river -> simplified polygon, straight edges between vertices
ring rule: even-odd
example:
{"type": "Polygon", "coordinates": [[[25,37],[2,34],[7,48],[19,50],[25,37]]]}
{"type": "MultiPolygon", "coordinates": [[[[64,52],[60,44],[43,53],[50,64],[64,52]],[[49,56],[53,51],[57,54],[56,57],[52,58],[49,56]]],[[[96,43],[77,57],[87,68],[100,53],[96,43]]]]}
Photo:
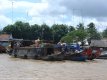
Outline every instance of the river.
{"type": "Polygon", "coordinates": [[[10,56],[7,54],[0,54],[0,80],[107,80],[107,60],[103,60],[97,59],[93,61],[80,62],[72,61],[64,61],[48,62],[39,60],[27,59],[14,58],[10,56]]]}

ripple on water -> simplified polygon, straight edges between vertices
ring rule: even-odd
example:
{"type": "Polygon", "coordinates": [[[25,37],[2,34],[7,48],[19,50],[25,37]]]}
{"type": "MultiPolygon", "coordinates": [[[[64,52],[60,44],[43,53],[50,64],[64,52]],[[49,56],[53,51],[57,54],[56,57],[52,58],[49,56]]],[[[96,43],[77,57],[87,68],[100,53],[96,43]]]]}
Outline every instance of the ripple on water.
{"type": "Polygon", "coordinates": [[[0,80],[106,80],[107,78],[106,73],[107,75],[107,60],[99,60],[97,59],[93,61],[80,62],[70,61],[60,61],[62,62],[58,61],[54,62],[48,61],[49,62],[39,60],[25,59],[15,58],[8,56],[10,55],[4,54],[0,54],[0,80]]]}

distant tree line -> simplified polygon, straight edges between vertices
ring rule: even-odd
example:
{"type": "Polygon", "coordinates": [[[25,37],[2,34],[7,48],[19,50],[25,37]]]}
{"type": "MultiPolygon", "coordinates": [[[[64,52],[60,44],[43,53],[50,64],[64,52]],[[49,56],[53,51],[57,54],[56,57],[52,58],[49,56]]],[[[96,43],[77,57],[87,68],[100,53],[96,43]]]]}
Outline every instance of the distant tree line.
{"type": "Polygon", "coordinates": [[[49,40],[54,42],[55,43],[59,42],[60,40],[65,42],[70,43],[74,41],[83,41],[84,39],[88,39],[90,42],[92,39],[96,39],[98,40],[102,38],[103,37],[105,37],[106,39],[107,35],[107,29],[102,32],[102,34],[98,32],[96,28],[94,23],[91,23],[86,26],[83,25],[85,24],[80,23],[76,26],[70,26],[63,24],[54,24],[51,26],[46,25],[48,24],[37,25],[39,24],[30,25],[29,23],[21,22],[23,21],[18,21],[16,22],[12,25],[6,25],[8,26],[4,27],[2,31],[0,31],[0,33],[4,33],[13,34],[11,35],[15,38],[29,40],[34,40],[40,38],[38,39],[45,40],[49,40]]]}

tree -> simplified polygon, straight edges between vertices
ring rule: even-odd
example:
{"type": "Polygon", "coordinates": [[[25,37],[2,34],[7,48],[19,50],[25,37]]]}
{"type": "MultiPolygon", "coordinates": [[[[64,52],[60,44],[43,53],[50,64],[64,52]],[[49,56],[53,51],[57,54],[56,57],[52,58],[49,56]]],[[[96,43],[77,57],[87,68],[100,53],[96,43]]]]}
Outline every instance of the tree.
{"type": "Polygon", "coordinates": [[[92,39],[97,40],[101,39],[101,35],[100,34],[95,27],[95,24],[94,23],[90,23],[88,26],[87,30],[89,39],[92,40],[92,39]]]}
{"type": "Polygon", "coordinates": [[[40,38],[41,34],[40,29],[41,31],[41,27],[39,25],[35,24],[33,25],[31,25],[31,35],[30,39],[36,40],[36,39],[40,38]]]}
{"type": "Polygon", "coordinates": [[[3,30],[0,30],[0,34],[4,33],[3,32],[3,30]]]}
{"type": "Polygon", "coordinates": [[[3,32],[5,32],[9,34],[13,34],[11,35],[15,38],[22,39],[29,39],[30,33],[30,27],[29,23],[25,23],[21,21],[17,21],[17,22],[14,23],[16,24],[6,26],[5,28],[4,26],[3,32]]]}
{"type": "Polygon", "coordinates": [[[52,40],[52,33],[51,29],[48,25],[44,24],[41,25],[41,31],[40,29],[41,35],[41,39],[46,40],[52,40]]]}
{"type": "Polygon", "coordinates": [[[78,29],[73,28],[76,30],[73,30],[70,32],[65,36],[60,39],[65,42],[70,43],[74,41],[83,41],[87,36],[87,34],[86,29],[85,29],[83,24],[81,22],[79,25],[78,24],[76,28],[78,29]]]}
{"type": "Polygon", "coordinates": [[[54,26],[53,24],[51,28],[54,36],[53,37],[55,43],[59,42],[61,38],[67,34],[68,32],[68,26],[66,25],[60,24],[62,25],[54,24],[54,26]]]}
{"type": "Polygon", "coordinates": [[[7,25],[7,26],[3,28],[3,32],[10,34],[12,34],[14,30],[14,26],[12,25],[7,25]]]}
{"type": "Polygon", "coordinates": [[[72,32],[67,35],[71,35],[74,39],[72,40],[82,41],[86,38],[87,34],[86,31],[82,30],[76,30],[72,32]]]}
{"type": "Polygon", "coordinates": [[[84,25],[83,23],[79,23],[77,26],[77,30],[85,30],[84,25]]]}
{"type": "Polygon", "coordinates": [[[74,41],[83,41],[87,36],[87,32],[84,30],[82,30],[78,29],[80,30],[75,30],[71,32],[70,32],[65,36],[60,39],[63,40],[65,42],[69,43],[70,41],[70,43],[74,41]]]}
{"type": "Polygon", "coordinates": [[[63,42],[69,43],[73,42],[73,37],[68,35],[61,38],[62,43],[63,42]]]}
{"type": "Polygon", "coordinates": [[[105,38],[107,38],[107,28],[102,32],[102,36],[105,38]]]}
{"type": "Polygon", "coordinates": [[[72,26],[69,26],[68,30],[69,28],[69,32],[74,31],[76,29],[72,26]]]}
{"type": "Polygon", "coordinates": [[[29,23],[25,23],[20,21],[17,21],[14,25],[14,32],[15,30],[14,34],[16,38],[29,39],[30,33],[30,27],[29,23]]]}

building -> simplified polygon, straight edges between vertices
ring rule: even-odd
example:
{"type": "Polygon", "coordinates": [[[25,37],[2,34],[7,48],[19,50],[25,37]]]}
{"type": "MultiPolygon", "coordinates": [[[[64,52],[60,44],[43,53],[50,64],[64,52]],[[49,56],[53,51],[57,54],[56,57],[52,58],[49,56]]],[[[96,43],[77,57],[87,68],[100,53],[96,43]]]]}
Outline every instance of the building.
{"type": "Polygon", "coordinates": [[[91,42],[90,46],[98,47],[107,48],[107,40],[91,40],[91,42]]]}
{"type": "Polygon", "coordinates": [[[13,39],[12,35],[10,34],[0,34],[0,41],[10,41],[8,40],[13,39]]]}
{"type": "Polygon", "coordinates": [[[14,38],[12,36],[11,34],[0,34],[0,45],[6,47],[9,45],[9,40],[14,38]]]}

